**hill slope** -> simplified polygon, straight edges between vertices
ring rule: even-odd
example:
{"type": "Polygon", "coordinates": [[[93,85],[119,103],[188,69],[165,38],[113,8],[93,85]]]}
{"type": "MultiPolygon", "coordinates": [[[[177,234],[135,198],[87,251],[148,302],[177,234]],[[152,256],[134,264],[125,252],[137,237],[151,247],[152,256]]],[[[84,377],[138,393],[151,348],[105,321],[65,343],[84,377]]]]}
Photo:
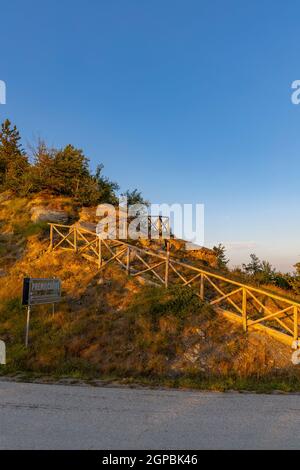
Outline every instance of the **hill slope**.
{"type": "MultiPolygon", "coordinates": [[[[79,378],[119,380],[216,389],[240,388],[267,390],[277,388],[288,390],[300,390],[299,371],[291,363],[291,350],[260,332],[243,333],[240,328],[219,315],[208,305],[199,301],[192,291],[186,288],[166,290],[141,284],[138,280],[129,277],[113,265],[107,267],[100,275],[94,265],[71,252],[48,252],[47,227],[45,223],[31,221],[31,208],[36,202],[19,199],[2,200],[0,211],[1,236],[0,241],[0,263],[2,279],[0,287],[0,338],[7,342],[8,364],[0,372],[4,374],[48,375],[53,377],[70,376],[79,378]],[[58,277],[62,280],[63,299],[52,316],[51,306],[33,307],[30,328],[30,347],[26,350],[24,346],[25,311],[20,302],[23,276],[38,277],[58,277]]],[[[65,199],[64,203],[72,215],[78,209],[65,199]]]]}

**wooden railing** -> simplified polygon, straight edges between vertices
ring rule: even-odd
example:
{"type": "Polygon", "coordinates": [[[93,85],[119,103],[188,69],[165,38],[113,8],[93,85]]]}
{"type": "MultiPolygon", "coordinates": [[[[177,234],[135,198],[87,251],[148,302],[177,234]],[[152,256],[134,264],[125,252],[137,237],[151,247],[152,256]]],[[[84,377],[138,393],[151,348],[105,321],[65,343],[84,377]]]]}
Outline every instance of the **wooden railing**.
{"type": "Polygon", "coordinates": [[[298,340],[300,303],[268,291],[248,285],[242,283],[219,274],[176,259],[170,249],[170,245],[166,239],[165,244],[165,249],[155,251],[128,243],[121,240],[100,239],[96,233],[75,225],[70,226],[57,224],[50,224],[50,250],[60,248],[74,251],[81,254],[91,261],[96,261],[99,271],[110,263],[115,262],[125,269],[128,275],[147,277],[164,286],[177,285],[193,288],[200,298],[207,301],[215,308],[231,319],[241,323],[245,332],[250,328],[262,329],[290,346],[294,340],[298,340]]]}
{"type": "Polygon", "coordinates": [[[158,237],[158,238],[162,238],[164,234],[170,236],[170,223],[169,218],[170,217],[158,215],[160,216],[147,216],[148,228],[148,232],[149,236],[156,235],[157,233],[158,237]]]}

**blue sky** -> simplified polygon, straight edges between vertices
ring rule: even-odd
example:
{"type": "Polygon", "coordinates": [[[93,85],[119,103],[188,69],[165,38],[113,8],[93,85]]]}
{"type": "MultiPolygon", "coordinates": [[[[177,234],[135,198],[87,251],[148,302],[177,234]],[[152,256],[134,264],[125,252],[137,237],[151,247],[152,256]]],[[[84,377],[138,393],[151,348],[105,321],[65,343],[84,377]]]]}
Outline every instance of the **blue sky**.
{"type": "Polygon", "coordinates": [[[155,203],[205,203],[205,244],[225,243],[233,265],[247,260],[249,253],[255,252],[281,269],[288,270],[300,259],[299,233],[300,107],[291,103],[291,82],[300,78],[299,29],[300,4],[296,1],[197,0],[67,0],[55,1],[11,0],[1,4],[1,56],[0,79],[7,83],[7,104],[0,106],[0,119],[8,117],[19,127],[26,144],[41,135],[50,145],[59,146],[71,143],[83,149],[94,167],[101,162],[105,165],[105,173],[121,184],[122,189],[138,187],[148,199],[155,203]]]}

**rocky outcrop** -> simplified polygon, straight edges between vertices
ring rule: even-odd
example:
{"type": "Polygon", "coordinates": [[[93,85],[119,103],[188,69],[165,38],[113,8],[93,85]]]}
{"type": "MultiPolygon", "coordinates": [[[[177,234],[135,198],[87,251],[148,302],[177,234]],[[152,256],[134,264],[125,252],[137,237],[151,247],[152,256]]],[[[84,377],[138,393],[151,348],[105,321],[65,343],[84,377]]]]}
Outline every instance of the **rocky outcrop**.
{"type": "Polygon", "coordinates": [[[64,224],[68,222],[69,221],[69,217],[68,213],[62,210],[54,210],[39,206],[35,206],[31,208],[31,220],[34,222],[51,222],[60,224],[64,224]]]}

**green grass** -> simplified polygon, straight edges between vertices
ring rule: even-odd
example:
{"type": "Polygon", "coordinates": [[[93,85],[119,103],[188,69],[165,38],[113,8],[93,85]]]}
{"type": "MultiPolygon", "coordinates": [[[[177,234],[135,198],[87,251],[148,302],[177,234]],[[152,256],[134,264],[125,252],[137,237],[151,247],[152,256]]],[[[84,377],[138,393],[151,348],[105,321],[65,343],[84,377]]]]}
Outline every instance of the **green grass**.
{"type": "Polygon", "coordinates": [[[45,236],[48,232],[49,228],[48,224],[45,222],[39,222],[35,223],[30,221],[24,220],[26,221],[18,222],[14,222],[13,225],[13,231],[15,235],[24,236],[22,237],[27,238],[34,235],[40,234],[41,236],[45,236]]]}
{"type": "Polygon", "coordinates": [[[6,341],[8,364],[0,367],[0,375],[14,377],[24,380],[37,380],[56,381],[67,377],[71,380],[77,381],[117,383],[133,386],[138,385],[154,387],[165,387],[226,392],[231,390],[269,393],[279,390],[285,392],[300,392],[300,376],[285,370],[264,375],[258,374],[243,376],[231,374],[217,374],[186,369],[181,371],[168,369],[168,361],[181,354],[181,334],[184,326],[190,326],[201,317],[204,322],[214,321],[215,313],[210,306],[201,302],[192,289],[176,288],[167,291],[163,288],[146,287],[141,289],[132,301],[128,309],[119,313],[107,313],[99,308],[96,313],[91,310],[74,311],[70,303],[61,303],[56,314],[60,321],[54,321],[48,306],[40,306],[32,310],[30,329],[30,345],[27,350],[24,346],[24,336],[26,313],[18,297],[13,297],[0,303],[0,337],[6,341]],[[100,345],[97,360],[93,362],[81,354],[82,350],[94,345],[100,345]]]}
{"type": "Polygon", "coordinates": [[[78,364],[66,364],[66,367],[54,371],[50,374],[15,369],[13,370],[4,366],[0,370],[0,376],[14,378],[17,380],[25,381],[58,382],[63,379],[75,384],[79,382],[89,383],[93,385],[112,384],[116,384],[125,385],[133,387],[138,386],[160,388],[162,387],[167,388],[204,391],[225,392],[237,391],[235,392],[266,393],[280,392],[283,393],[293,393],[300,392],[300,380],[286,376],[272,376],[260,378],[254,376],[245,378],[230,376],[226,377],[214,376],[207,377],[188,375],[183,375],[175,378],[160,376],[146,376],[142,375],[132,376],[125,376],[118,374],[97,374],[91,367],[78,369],[78,364]]]}

